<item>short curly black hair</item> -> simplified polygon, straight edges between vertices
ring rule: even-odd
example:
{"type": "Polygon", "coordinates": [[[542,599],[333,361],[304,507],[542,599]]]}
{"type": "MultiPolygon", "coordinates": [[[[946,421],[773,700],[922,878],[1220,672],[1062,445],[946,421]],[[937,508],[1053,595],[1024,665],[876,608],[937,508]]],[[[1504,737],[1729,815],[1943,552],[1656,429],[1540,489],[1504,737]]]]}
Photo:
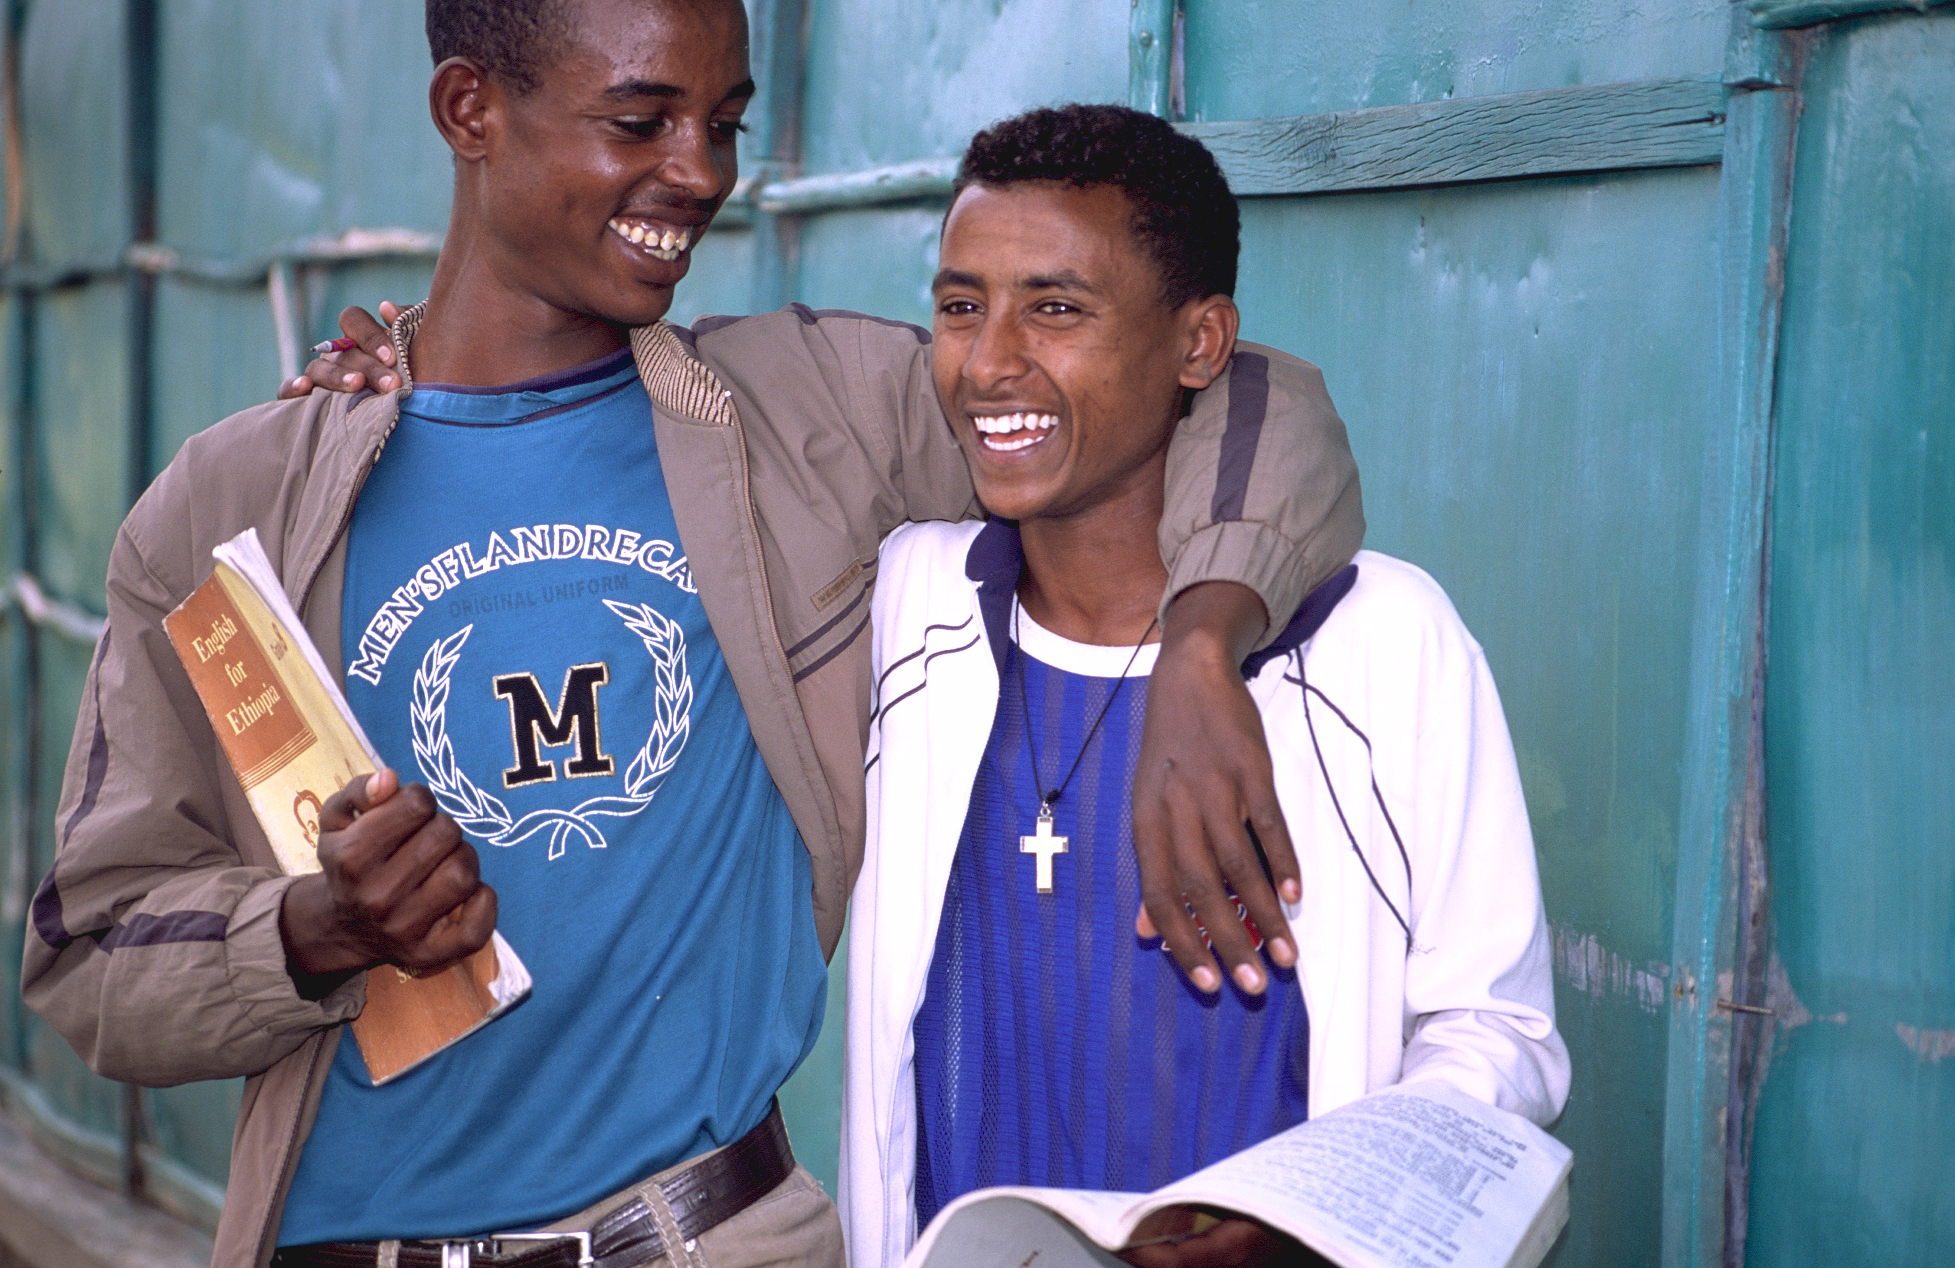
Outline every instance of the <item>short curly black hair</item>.
{"type": "Polygon", "coordinates": [[[568,49],[574,34],[570,0],[425,0],[425,26],[433,63],[437,66],[452,57],[466,57],[508,84],[519,96],[533,91],[540,82],[540,72],[568,49]]]}
{"type": "Polygon", "coordinates": [[[1074,104],[1033,110],[995,123],[975,136],[960,165],[953,189],[953,199],[971,184],[999,187],[1025,182],[1058,181],[1080,186],[1111,185],[1123,191],[1133,206],[1133,231],[1160,266],[1165,301],[1173,308],[1210,295],[1233,295],[1237,276],[1240,232],[1239,209],[1216,160],[1203,144],[1155,116],[1118,105],[1074,104]]]}

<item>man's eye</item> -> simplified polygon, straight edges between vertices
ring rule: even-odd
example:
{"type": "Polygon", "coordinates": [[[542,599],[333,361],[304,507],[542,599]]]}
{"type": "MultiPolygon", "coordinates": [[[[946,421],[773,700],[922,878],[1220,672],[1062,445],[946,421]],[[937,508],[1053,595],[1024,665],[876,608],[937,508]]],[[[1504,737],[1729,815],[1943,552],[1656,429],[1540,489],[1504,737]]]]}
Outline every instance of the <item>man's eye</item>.
{"type": "Polygon", "coordinates": [[[942,315],[949,316],[969,315],[977,311],[977,305],[968,299],[950,299],[940,303],[938,310],[942,315]]]}
{"type": "Polygon", "coordinates": [[[1050,315],[1069,315],[1078,313],[1080,310],[1069,302],[1061,300],[1048,300],[1041,303],[1036,307],[1038,312],[1050,315]]]}
{"type": "Polygon", "coordinates": [[[667,122],[664,118],[620,118],[612,120],[613,124],[623,131],[636,138],[647,139],[657,135],[663,130],[667,122]]]}
{"type": "Polygon", "coordinates": [[[738,135],[751,131],[745,121],[735,120],[714,121],[711,125],[716,139],[725,143],[730,143],[737,139],[738,135]]]}

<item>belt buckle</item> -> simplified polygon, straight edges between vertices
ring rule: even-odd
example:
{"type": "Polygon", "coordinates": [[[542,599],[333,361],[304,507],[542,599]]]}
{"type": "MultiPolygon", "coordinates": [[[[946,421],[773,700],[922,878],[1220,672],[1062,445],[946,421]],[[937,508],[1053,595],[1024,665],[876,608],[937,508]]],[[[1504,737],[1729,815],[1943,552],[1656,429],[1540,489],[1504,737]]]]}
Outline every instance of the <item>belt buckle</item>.
{"type": "MultiPolygon", "coordinates": [[[[511,1233],[494,1234],[478,1240],[488,1244],[491,1253],[500,1254],[502,1242],[527,1242],[542,1243],[569,1240],[576,1242],[579,1255],[576,1268],[592,1268],[593,1263],[591,1234],[587,1231],[511,1233]]],[[[444,1242],[442,1268],[470,1268],[468,1253],[469,1243],[460,1243],[463,1257],[451,1264],[448,1255],[448,1244],[444,1242]]]]}

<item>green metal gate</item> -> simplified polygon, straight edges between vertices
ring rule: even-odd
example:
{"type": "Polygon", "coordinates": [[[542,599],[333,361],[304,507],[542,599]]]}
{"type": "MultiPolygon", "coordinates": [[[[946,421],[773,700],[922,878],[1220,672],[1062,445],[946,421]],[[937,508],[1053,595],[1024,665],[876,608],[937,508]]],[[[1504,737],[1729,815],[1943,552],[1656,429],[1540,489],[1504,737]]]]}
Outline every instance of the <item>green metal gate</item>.
{"type": "MultiPolygon", "coordinates": [[[[1423,0],[751,0],[759,82],[740,193],[700,248],[674,318],[803,300],[927,322],[937,226],[956,155],[974,128],[1034,103],[1120,99],[1182,121],[1218,151],[1244,204],[1244,332],[1320,363],[1367,477],[1372,545],[1420,562],[1448,588],[1500,675],[1539,846],[1576,1092],[1558,1132],[1578,1153],[1574,1214],[1557,1265],[1798,1264],[1955,1262],[1955,1193],[1936,1168],[1955,1143],[1955,803],[1955,684],[1939,657],[1955,625],[1955,12],[1931,0],[1565,0],[1557,5],[1423,0]]],[[[14,599],[4,636],[5,955],[15,964],[25,899],[52,853],[52,812],[109,543],[128,496],[191,432],[264,395],[345,302],[418,297],[445,218],[450,165],[424,116],[419,6],[370,0],[11,0],[13,109],[4,356],[4,539],[14,599]]],[[[76,1157],[207,1220],[223,1176],[235,1087],[130,1094],[94,1078],[10,997],[0,1016],[0,1087],[76,1157]]],[[[785,1096],[799,1153],[832,1176],[841,1031],[835,1011],[821,1046],[785,1096]]]]}

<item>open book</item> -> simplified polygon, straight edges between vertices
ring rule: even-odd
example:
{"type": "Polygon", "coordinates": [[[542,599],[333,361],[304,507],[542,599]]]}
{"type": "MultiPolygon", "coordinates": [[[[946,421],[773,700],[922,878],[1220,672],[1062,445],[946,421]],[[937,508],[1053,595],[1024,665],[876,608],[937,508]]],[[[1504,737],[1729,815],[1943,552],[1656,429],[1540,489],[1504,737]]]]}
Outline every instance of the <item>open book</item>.
{"type": "Polygon", "coordinates": [[[1217,1208],[1251,1217],[1298,1239],[1343,1268],[1535,1268],[1566,1223],[1572,1152],[1530,1122],[1436,1083],[1384,1089],[1277,1135],[1151,1194],[1008,1187],[972,1191],[944,1208],[920,1237],[903,1268],[980,1268],[1037,1263],[1038,1268],[1096,1268],[1123,1263],[1108,1252],[1152,1239],[1134,1239],[1135,1228],[1156,1211],[1182,1206],[1217,1208]]]}
{"type": "MultiPolygon", "coordinates": [[[[317,849],[324,800],[355,778],[379,769],[380,761],[294,610],[253,529],[214,548],[215,573],[163,622],[279,862],[288,875],[320,871],[317,849]]],[[[499,934],[473,956],[436,974],[416,979],[388,965],[368,973],[366,1006],[351,1026],[374,1084],[386,1083],[506,1011],[530,992],[528,970],[499,934]]]]}

